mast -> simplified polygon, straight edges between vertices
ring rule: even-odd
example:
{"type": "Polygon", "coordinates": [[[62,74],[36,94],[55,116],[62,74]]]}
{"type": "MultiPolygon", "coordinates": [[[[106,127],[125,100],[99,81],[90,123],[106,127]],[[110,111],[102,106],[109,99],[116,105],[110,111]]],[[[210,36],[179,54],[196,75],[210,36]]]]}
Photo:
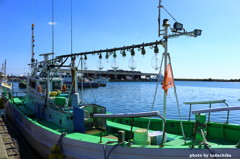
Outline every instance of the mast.
{"type": "Polygon", "coordinates": [[[36,77],[37,73],[37,71],[35,67],[35,63],[34,65],[35,61],[34,54],[35,56],[34,50],[35,46],[34,41],[35,43],[34,29],[35,25],[33,23],[32,25],[32,43],[31,41],[32,47],[32,52],[31,61],[31,65],[32,71],[31,69],[32,72],[31,73],[33,77],[36,77]]]}
{"type": "Polygon", "coordinates": [[[6,74],[6,58],[4,64],[3,70],[4,68],[3,73],[5,76],[6,74]]]}
{"type": "MultiPolygon", "coordinates": [[[[74,57],[76,56],[72,56],[71,59],[71,70],[72,84],[72,88],[71,92],[72,94],[77,93],[78,93],[78,88],[77,75],[77,71],[75,63],[76,58],[74,57]]],[[[71,1],[71,5],[70,3],[71,7],[70,5],[71,9],[70,7],[71,14],[70,12],[71,20],[71,54],[73,54],[73,51],[72,47],[73,49],[72,43],[73,39],[72,26],[73,21],[72,18],[72,0],[71,1]]]]}
{"type": "Polygon", "coordinates": [[[34,68],[34,61],[35,63],[34,54],[35,56],[34,49],[35,45],[34,44],[34,40],[35,42],[34,37],[34,24],[32,24],[32,43],[31,41],[32,46],[32,50],[31,63],[31,68],[34,68]]]}
{"type": "MultiPolygon", "coordinates": [[[[163,48],[164,46],[164,54],[163,52],[164,60],[164,71],[165,71],[167,67],[168,51],[168,28],[170,25],[168,24],[169,20],[168,19],[164,19],[163,21],[164,33],[164,41],[165,39],[164,43],[163,48]]],[[[163,102],[163,116],[166,120],[166,109],[167,101],[166,96],[167,98],[167,94],[164,90],[163,93],[164,91],[163,102]]]]}

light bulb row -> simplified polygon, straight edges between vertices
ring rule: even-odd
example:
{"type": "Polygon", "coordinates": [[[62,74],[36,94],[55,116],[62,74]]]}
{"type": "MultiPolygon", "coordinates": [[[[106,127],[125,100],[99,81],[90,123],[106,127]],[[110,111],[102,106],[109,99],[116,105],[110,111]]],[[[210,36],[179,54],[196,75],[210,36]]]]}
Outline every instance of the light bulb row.
{"type": "MultiPolygon", "coordinates": [[[[159,56],[158,53],[154,53],[154,55],[151,60],[151,64],[153,69],[156,70],[158,70],[160,67],[160,63],[161,61],[159,56]]],[[[128,62],[128,67],[132,70],[130,71],[134,71],[137,67],[137,61],[135,57],[135,53],[134,55],[132,52],[131,57],[128,62]]],[[[119,65],[117,59],[116,53],[114,53],[113,56],[112,63],[111,61],[111,66],[113,70],[117,70],[119,67],[119,65]]],[[[99,59],[97,63],[97,67],[100,71],[103,70],[104,66],[104,62],[101,53],[99,56],[99,59]]],[[[83,61],[83,67],[86,71],[88,69],[87,58],[85,57],[83,61]]],[[[108,57],[107,59],[106,57],[106,63],[110,62],[109,61],[108,57]]],[[[125,58],[125,56],[122,57],[125,58]]]]}

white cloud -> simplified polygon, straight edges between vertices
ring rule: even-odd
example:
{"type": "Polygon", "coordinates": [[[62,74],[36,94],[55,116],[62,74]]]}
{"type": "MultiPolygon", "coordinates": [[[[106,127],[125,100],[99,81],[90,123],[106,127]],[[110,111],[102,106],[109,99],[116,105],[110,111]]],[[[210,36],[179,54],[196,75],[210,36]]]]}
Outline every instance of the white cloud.
{"type": "Polygon", "coordinates": [[[58,23],[54,22],[48,22],[49,25],[56,25],[58,23]]]}

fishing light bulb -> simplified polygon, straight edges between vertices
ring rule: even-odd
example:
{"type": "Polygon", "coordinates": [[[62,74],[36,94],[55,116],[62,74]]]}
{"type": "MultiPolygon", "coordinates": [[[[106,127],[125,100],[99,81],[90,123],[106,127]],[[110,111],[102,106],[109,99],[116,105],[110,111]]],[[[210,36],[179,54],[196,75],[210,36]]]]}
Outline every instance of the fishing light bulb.
{"type": "Polygon", "coordinates": [[[154,69],[154,70],[158,70],[160,67],[160,58],[158,54],[159,53],[155,53],[155,54],[152,58],[151,62],[152,66],[154,69]]]}
{"type": "Polygon", "coordinates": [[[100,52],[99,59],[97,65],[98,69],[101,70],[105,67],[104,66],[102,60],[102,54],[100,52]]]}
{"type": "Polygon", "coordinates": [[[88,68],[87,60],[84,60],[83,62],[83,66],[86,71],[88,68]]]}
{"type": "Polygon", "coordinates": [[[111,65],[111,67],[115,70],[117,70],[119,66],[118,67],[118,63],[116,59],[117,58],[113,58],[111,65]]]}
{"type": "Polygon", "coordinates": [[[87,56],[85,55],[84,54],[83,66],[86,71],[88,68],[87,60],[87,56]]]}
{"type": "Polygon", "coordinates": [[[97,65],[98,69],[101,70],[104,68],[103,62],[102,59],[99,59],[97,65]]]}
{"type": "Polygon", "coordinates": [[[117,57],[116,52],[114,52],[113,57],[112,64],[111,62],[111,67],[116,71],[118,68],[119,67],[116,59],[117,57]]]}
{"type": "Polygon", "coordinates": [[[126,56],[126,51],[124,50],[121,51],[124,61],[126,56]]]}
{"type": "Polygon", "coordinates": [[[135,56],[131,56],[131,58],[129,60],[128,66],[131,70],[131,71],[135,70],[137,66],[135,56]]]}

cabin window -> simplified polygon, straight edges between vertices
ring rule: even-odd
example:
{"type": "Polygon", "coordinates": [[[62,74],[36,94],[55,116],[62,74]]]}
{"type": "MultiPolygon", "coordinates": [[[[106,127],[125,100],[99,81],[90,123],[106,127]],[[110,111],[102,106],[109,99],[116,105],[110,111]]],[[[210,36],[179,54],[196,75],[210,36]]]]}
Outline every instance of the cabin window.
{"type": "Polygon", "coordinates": [[[29,86],[32,88],[36,88],[36,82],[35,81],[31,81],[30,79],[29,86]]]}
{"type": "Polygon", "coordinates": [[[46,84],[48,83],[44,82],[40,82],[39,84],[40,84],[42,91],[42,92],[46,92],[47,85],[46,84]]]}
{"type": "Polygon", "coordinates": [[[52,84],[52,90],[61,90],[61,81],[53,81],[52,84]]]}
{"type": "Polygon", "coordinates": [[[60,118],[59,120],[59,124],[62,124],[62,120],[60,118]]]}

